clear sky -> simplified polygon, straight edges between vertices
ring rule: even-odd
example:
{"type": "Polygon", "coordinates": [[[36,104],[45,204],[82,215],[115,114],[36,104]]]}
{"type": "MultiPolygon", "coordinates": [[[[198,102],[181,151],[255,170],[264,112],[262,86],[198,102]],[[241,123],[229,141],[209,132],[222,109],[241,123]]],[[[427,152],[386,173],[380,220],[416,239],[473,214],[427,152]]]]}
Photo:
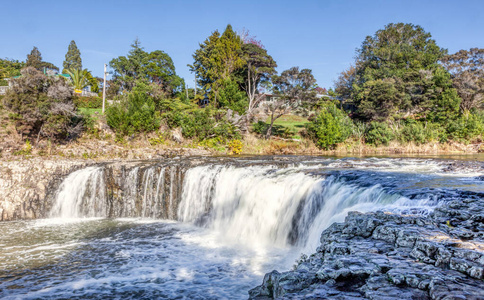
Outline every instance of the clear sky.
{"type": "Polygon", "coordinates": [[[288,1],[267,1],[261,0],[227,1],[142,1],[48,1],[0,0],[0,57],[24,60],[34,46],[38,47],[45,61],[51,62],[61,68],[69,42],[75,40],[81,52],[83,66],[92,71],[94,75],[102,77],[103,65],[115,57],[127,54],[134,39],[138,37],[146,51],[163,50],[171,56],[175,64],[178,75],[184,78],[189,86],[194,86],[193,76],[186,65],[192,62],[192,54],[205,39],[215,30],[223,31],[229,22],[236,31],[246,28],[260,40],[279,65],[278,72],[294,66],[311,69],[321,87],[331,87],[338,74],[352,63],[356,50],[367,35],[372,35],[387,24],[401,22],[417,24],[432,34],[438,45],[452,52],[473,47],[484,48],[484,1],[480,0],[384,1],[359,0],[347,1],[306,1],[302,0],[288,1]]]}

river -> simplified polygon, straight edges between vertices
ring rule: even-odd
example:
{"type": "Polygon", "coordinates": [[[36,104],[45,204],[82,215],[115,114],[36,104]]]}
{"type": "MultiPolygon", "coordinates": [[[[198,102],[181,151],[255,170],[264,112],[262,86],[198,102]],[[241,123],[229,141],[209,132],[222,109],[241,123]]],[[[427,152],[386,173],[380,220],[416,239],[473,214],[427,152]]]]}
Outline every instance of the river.
{"type": "Polygon", "coordinates": [[[247,157],[236,159],[222,158],[198,159],[198,163],[179,172],[170,169],[171,162],[149,162],[127,169],[123,177],[122,202],[115,202],[112,193],[107,187],[109,175],[102,164],[75,171],[65,178],[55,194],[49,218],[30,221],[0,222],[0,299],[77,299],[84,298],[123,299],[246,299],[248,290],[261,283],[263,274],[276,268],[289,269],[302,254],[312,254],[318,245],[321,232],[334,222],[342,222],[349,211],[363,212],[381,210],[391,213],[425,215],[446,201],[484,196],[483,163],[474,157],[459,159],[446,157],[404,158],[247,157]]]}

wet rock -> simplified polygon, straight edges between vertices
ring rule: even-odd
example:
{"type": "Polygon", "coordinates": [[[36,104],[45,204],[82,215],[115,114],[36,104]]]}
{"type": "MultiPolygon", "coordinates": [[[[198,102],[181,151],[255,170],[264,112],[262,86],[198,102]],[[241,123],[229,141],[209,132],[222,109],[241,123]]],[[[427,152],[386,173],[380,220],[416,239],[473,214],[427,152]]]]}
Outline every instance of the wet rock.
{"type": "Polygon", "coordinates": [[[379,212],[373,213],[349,213],[344,222],[332,225],[322,233],[317,252],[303,261],[292,271],[281,273],[269,273],[281,275],[271,277],[271,281],[265,280],[249,294],[251,299],[273,298],[284,299],[484,299],[484,241],[479,231],[483,223],[484,199],[466,199],[466,201],[452,201],[438,208],[429,217],[403,216],[379,212]],[[305,272],[297,271],[301,267],[305,272]]]}

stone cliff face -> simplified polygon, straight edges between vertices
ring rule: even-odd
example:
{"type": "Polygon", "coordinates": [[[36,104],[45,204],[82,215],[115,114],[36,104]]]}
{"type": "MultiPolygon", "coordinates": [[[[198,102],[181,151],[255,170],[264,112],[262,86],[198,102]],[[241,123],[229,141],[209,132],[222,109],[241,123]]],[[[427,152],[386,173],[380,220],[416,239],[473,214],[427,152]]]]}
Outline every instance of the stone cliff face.
{"type": "Polygon", "coordinates": [[[44,160],[37,157],[32,159],[28,159],[0,162],[0,221],[4,221],[22,219],[32,219],[45,217],[46,200],[49,192],[55,188],[66,175],[75,170],[86,166],[90,162],[78,160],[44,160]]]}
{"type": "Polygon", "coordinates": [[[43,218],[49,217],[55,201],[56,195],[63,180],[71,173],[89,166],[95,166],[101,169],[102,184],[95,186],[94,190],[86,191],[88,199],[94,192],[98,206],[101,201],[102,211],[91,212],[95,207],[89,207],[94,203],[86,201],[79,203],[80,209],[84,216],[91,217],[149,217],[165,219],[176,219],[177,206],[181,195],[181,188],[185,171],[188,167],[204,162],[193,159],[183,159],[179,158],[150,161],[118,161],[97,163],[93,161],[73,160],[51,160],[33,159],[0,162],[0,221],[43,218]],[[153,208],[155,201],[165,201],[158,210],[153,208]]]}
{"type": "Polygon", "coordinates": [[[274,271],[265,275],[262,285],[252,289],[249,293],[251,299],[451,299],[484,299],[484,200],[476,198],[450,202],[438,208],[428,217],[405,216],[386,214],[380,212],[363,214],[354,212],[349,214],[344,223],[335,223],[321,234],[321,245],[314,254],[301,260],[294,270],[281,273],[274,271]]]}

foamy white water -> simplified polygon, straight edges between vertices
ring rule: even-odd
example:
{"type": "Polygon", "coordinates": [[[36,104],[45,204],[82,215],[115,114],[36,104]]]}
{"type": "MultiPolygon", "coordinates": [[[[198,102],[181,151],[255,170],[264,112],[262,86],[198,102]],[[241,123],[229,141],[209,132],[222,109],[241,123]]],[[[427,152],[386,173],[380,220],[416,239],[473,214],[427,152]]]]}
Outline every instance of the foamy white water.
{"type": "Polygon", "coordinates": [[[187,169],[183,177],[175,168],[159,164],[127,169],[122,184],[124,201],[113,203],[109,200],[103,167],[91,167],[71,173],[59,187],[52,212],[53,219],[30,221],[0,223],[0,269],[5,271],[0,276],[0,298],[13,299],[101,298],[146,299],[158,298],[213,299],[246,299],[248,290],[261,282],[263,274],[275,268],[281,270],[290,268],[296,258],[302,253],[310,254],[318,245],[321,232],[334,222],[342,221],[349,211],[356,210],[361,212],[382,210],[400,213],[426,214],[441,202],[484,194],[484,183],[454,171],[452,176],[446,175],[442,162],[431,160],[374,159],[348,160],[317,159],[283,166],[269,163],[237,164],[232,163],[203,165],[187,169]],[[104,219],[110,210],[116,212],[121,219],[104,219]]]}

